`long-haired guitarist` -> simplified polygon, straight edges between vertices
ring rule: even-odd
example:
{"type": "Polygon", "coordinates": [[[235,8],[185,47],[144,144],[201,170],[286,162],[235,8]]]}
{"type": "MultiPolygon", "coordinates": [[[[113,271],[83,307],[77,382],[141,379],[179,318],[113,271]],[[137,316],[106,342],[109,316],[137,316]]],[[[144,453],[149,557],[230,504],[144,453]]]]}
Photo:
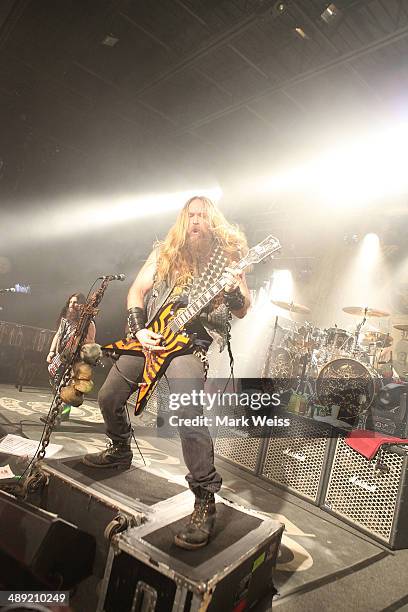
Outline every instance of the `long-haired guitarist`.
{"type": "MultiPolygon", "coordinates": [[[[81,293],[73,293],[66,301],[61,311],[57,321],[57,331],[52,340],[49,352],[46,359],[47,360],[51,386],[55,386],[58,381],[61,372],[64,368],[63,351],[67,349],[75,331],[81,312],[81,304],[85,304],[85,296],[81,293]]],[[[86,339],[84,344],[95,342],[96,330],[95,322],[91,321],[88,328],[86,339]]],[[[71,407],[63,404],[59,420],[68,420],[71,407]]]]}
{"type": "MultiPolygon", "coordinates": [[[[130,289],[128,296],[128,335],[138,341],[145,355],[122,354],[112,368],[99,394],[99,402],[106,426],[107,434],[112,441],[105,451],[84,456],[85,465],[102,468],[118,466],[129,467],[132,459],[131,441],[131,428],[125,408],[126,401],[138,387],[145,361],[164,350],[161,345],[162,336],[148,327],[150,321],[169,303],[188,304],[222,275],[227,282],[224,291],[194,317],[187,329],[192,342],[188,354],[174,355],[165,372],[172,393],[200,392],[204,387],[206,359],[205,354],[214,337],[223,347],[228,336],[230,313],[240,318],[244,317],[250,304],[250,296],[243,273],[231,267],[247,253],[246,239],[239,229],[228,222],[216,206],[206,197],[194,197],[185,204],[163,242],[157,244],[140,271],[130,289]]],[[[214,466],[213,444],[207,427],[179,426],[184,461],[189,471],[186,478],[195,496],[194,511],[188,524],[175,538],[176,544],[184,548],[193,549],[206,545],[213,529],[215,518],[214,493],[220,489],[222,481],[214,466]]],[[[202,413],[202,407],[192,404],[179,409],[178,417],[193,418],[202,413]]]]}

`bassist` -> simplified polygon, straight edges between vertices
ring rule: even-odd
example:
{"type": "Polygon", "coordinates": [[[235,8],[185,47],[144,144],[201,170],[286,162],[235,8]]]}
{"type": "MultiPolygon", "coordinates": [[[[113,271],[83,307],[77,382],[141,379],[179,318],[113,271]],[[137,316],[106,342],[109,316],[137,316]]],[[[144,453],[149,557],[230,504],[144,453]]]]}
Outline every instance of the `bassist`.
{"type": "MultiPolygon", "coordinates": [[[[65,368],[64,355],[64,351],[69,348],[81,314],[81,305],[86,303],[85,296],[81,293],[74,293],[69,297],[61,311],[57,322],[58,328],[56,333],[53,338],[46,360],[48,364],[48,370],[50,379],[50,383],[53,388],[57,386],[65,368]]],[[[91,321],[88,328],[86,338],[84,344],[95,342],[96,330],[95,322],[91,321]]],[[[59,423],[69,419],[71,406],[64,404],[61,407],[61,412],[57,420],[59,423]]],[[[44,423],[47,419],[41,419],[44,423]]]]}

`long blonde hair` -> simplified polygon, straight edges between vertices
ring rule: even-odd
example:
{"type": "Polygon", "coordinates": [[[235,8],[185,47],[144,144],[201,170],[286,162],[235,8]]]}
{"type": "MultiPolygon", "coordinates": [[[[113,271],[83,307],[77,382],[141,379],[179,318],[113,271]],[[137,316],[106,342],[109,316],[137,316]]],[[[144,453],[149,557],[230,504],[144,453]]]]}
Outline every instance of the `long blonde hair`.
{"type": "Polygon", "coordinates": [[[197,199],[201,201],[204,206],[210,232],[220,245],[230,262],[234,259],[238,260],[244,256],[248,250],[247,241],[242,231],[235,225],[229,223],[221,212],[211,200],[203,196],[194,196],[187,201],[180,212],[175,223],[169,231],[164,241],[156,243],[157,255],[157,263],[156,276],[157,280],[165,280],[169,283],[174,283],[176,279],[192,277],[192,262],[187,243],[187,232],[189,223],[188,210],[192,201],[197,199]]]}

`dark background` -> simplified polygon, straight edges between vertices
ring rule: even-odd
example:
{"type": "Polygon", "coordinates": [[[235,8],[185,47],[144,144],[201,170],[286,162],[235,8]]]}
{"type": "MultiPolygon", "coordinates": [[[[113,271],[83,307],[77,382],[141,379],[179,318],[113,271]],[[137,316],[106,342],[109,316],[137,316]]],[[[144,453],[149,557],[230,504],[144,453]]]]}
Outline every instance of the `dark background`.
{"type": "MultiPolygon", "coordinates": [[[[6,257],[10,266],[0,274],[0,288],[20,283],[31,285],[32,295],[8,295],[0,297],[1,319],[52,328],[63,301],[72,291],[86,291],[98,274],[127,273],[126,283],[114,283],[107,291],[98,323],[101,341],[121,333],[127,288],[157,237],[163,237],[176,211],[99,223],[118,196],[134,197],[154,193],[172,193],[195,188],[220,186],[224,194],[221,206],[229,218],[243,225],[251,244],[273,231],[285,246],[278,266],[292,268],[300,282],[313,282],[313,268],[331,246],[348,232],[378,231],[394,266],[406,255],[406,197],[377,202],[369,214],[353,210],[335,215],[314,208],[314,202],[251,195],[258,176],[274,170],[300,152],[311,155],[332,143],[339,133],[351,133],[375,126],[380,118],[399,119],[406,111],[408,75],[408,0],[337,0],[340,17],[327,24],[321,15],[330,3],[322,0],[291,0],[279,3],[263,0],[2,0],[0,7],[0,257],[6,257]],[[308,38],[300,37],[295,28],[301,28],[308,38]]],[[[249,276],[250,286],[257,288],[267,272],[261,266],[249,276]]]]}

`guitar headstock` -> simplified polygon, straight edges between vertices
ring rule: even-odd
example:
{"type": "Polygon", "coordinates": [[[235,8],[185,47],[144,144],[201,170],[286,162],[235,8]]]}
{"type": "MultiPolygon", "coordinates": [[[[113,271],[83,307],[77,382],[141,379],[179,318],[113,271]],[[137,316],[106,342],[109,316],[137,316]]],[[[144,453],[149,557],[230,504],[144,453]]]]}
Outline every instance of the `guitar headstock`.
{"type": "Polygon", "coordinates": [[[270,235],[254,247],[251,248],[248,253],[242,261],[245,261],[245,267],[260,262],[264,259],[270,256],[274,253],[281,249],[281,245],[279,241],[276,237],[270,235]]]}

